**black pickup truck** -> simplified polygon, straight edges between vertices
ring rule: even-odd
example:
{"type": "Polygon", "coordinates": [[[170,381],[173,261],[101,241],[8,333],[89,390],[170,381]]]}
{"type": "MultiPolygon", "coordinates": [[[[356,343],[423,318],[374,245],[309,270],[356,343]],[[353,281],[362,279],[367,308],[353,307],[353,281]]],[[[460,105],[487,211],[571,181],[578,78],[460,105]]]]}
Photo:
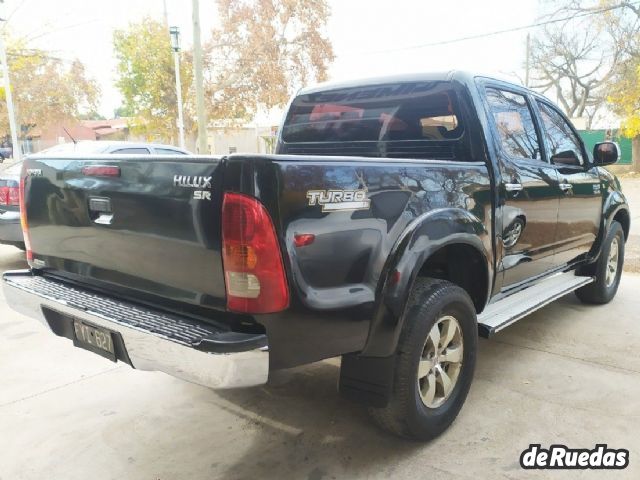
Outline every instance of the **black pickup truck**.
{"type": "Polygon", "coordinates": [[[447,428],[459,412],[471,386],[479,336],[488,336],[572,290],[585,303],[603,304],[613,299],[619,284],[631,215],[617,179],[602,167],[618,160],[616,143],[598,143],[591,156],[568,119],[548,99],[514,84],[460,72],[375,79],[303,89],[292,100],[280,131],[275,155],[185,156],[32,155],[25,160],[21,180],[21,215],[30,270],[6,272],[2,278],[7,300],[14,309],[38,319],[74,345],[142,370],[157,370],[215,389],[267,383],[269,372],[341,356],[339,389],[345,396],[367,404],[375,420],[393,433],[416,439],[431,439],[447,428]]]}

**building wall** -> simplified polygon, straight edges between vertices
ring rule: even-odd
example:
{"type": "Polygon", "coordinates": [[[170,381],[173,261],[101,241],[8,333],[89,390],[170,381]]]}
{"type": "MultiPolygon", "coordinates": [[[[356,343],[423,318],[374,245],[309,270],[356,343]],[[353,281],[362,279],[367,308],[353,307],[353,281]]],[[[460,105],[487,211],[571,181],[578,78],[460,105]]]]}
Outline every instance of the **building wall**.
{"type": "Polygon", "coordinates": [[[219,128],[213,129],[209,129],[208,136],[208,145],[211,153],[218,155],[226,155],[232,153],[270,153],[268,150],[268,143],[265,139],[274,135],[274,130],[270,127],[240,127],[242,128],[229,129],[219,128]]]}

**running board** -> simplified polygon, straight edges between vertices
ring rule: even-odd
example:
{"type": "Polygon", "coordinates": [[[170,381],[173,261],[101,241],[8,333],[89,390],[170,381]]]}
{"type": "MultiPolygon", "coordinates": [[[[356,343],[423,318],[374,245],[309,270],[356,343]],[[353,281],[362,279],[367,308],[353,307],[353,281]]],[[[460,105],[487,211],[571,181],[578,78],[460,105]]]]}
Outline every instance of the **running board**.
{"type": "Polygon", "coordinates": [[[554,275],[532,286],[489,304],[478,317],[478,323],[479,335],[486,338],[561,297],[577,289],[594,281],[593,277],[576,276],[574,272],[567,272],[554,275]]]}

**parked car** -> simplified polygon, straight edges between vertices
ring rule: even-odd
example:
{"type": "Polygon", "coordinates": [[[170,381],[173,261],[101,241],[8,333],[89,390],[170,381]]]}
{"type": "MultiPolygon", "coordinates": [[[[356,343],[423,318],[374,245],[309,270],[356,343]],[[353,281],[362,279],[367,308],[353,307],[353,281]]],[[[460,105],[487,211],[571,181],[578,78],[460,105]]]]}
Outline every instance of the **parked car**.
{"type": "Polygon", "coordinates": [[[12,147],[8,146],[0,146],[0,163],[3,163],[5,159],[10,158],[13,156],[13,151],[12,147]]]}
{"type": "Polygon", "coordinates": [[[602,167],[618,161],[618,145],[606,141],[595,146],[592,159],[568,118],[546,98],[515,84],[459,72],[387,78],[320,86],[301,90],[291,103],[280,132],[275,155],[177,156],[157,161],[55,153],[32,156],[25,160],[23,218],[30,270],[4,273],[5,298],[12,307],[43,322],[57,335],[71,339],[76,346],[144,370],[158,370],[208,387],[223,388],[265,384],[270,372],[338,356],[342,358],[339,386],[342,395],[368,405],[374,419],[391,433],[425,441],[443,432],[460,412],[472,382],[479,334],[487,337],[572,290],[586,304],[606,304],[616,295],[622,270],[625,244],[630,228],[630,211],[617,178],[602,167]]]}
{"type": "Polygon", "coordinates": [[[168,155],[186,155],[191,153],[186,150],[170,145],[151,143],[144,143],[124,141],[81,141],[74,143],[71,142],[53,146],[38,153],[45,154],[91,153],[98,154],[145,154],[168,155]]]}
{"type": "Polygon", "coordinates": [[[22,162],[0,167],[0,244],[6,244],[15,246],[24,250],[23,234],[20,223],[19,192],[20,176],[22,166],[22,162]]]}

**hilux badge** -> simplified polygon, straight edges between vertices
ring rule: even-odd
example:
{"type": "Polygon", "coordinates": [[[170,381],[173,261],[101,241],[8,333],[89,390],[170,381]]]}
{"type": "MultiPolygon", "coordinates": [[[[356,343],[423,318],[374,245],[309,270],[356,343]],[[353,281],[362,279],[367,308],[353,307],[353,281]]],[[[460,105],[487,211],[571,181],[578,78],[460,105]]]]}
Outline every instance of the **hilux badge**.
{"type": "Polygon", "coordinates": [[[174,175],[174,186],[180,187],[205,188],[211,188],[211,183],[212,177],[194,176],[174,175]]]}
{"type": "Polygon", "coordinates": [[[358,210],[368,209],[370,205],[370,201],[367,197],[365,189],[357,190],[309,190],[306,195],[309,206],[322,205],[322,212],[358,210]]]}
{"type": "Polygon", "coordinates": [[[193,192],[193,199],[198,200],[211,200],[211,192],[203,189],[211,189],[212,187],[211,180],[212,182],[212,176],[194,176],[174,175],[174,187],[193,188],[199,189],[193,192]]]}

